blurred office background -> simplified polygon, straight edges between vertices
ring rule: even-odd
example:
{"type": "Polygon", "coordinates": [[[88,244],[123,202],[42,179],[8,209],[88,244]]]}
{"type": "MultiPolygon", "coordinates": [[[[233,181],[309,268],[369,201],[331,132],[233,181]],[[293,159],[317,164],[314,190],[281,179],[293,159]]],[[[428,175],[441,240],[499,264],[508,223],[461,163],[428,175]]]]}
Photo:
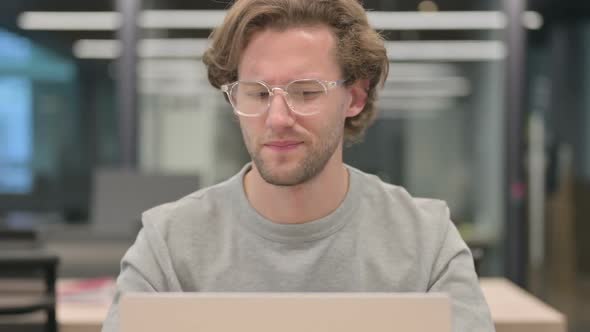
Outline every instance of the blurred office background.
{"type": "MultiPolygon", "coordinates": [[[[379,117],[362,142],[345,150],[345,162],[406,188],[414,195],[444,199],[449,203],[454,221],[478,258],[478,269],[481,276],[506,276],[568,315],[570,331],[590,331],[590,243],[583,238],[590,232],[590,3],[584,0],[363,0],[372,24],[385,35],[391,64],[390,76],[380,96],[379,117]]],[[[120,258],[132,242],[139,226],[139,211],[226,179],[248,161],[238,125],[220,92],[210,87],[200,58],[212,28],[222,20],[227,1],[151,0],[86,1],[64,0],[3,0],[0,4],[0,225],[6,229],[31,229],[38,233],[45,245],[60,255],[60,277],[116,276],[120,258]]]]}

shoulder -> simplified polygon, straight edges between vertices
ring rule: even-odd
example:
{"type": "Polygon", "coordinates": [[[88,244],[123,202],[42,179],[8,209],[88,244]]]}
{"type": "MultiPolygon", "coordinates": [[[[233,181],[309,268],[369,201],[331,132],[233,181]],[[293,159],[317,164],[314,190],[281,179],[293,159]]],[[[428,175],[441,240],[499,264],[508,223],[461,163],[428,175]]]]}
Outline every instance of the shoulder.
{"type": "Polygon", "coordinates": [[[195,230],[202,229],[205,233],[221,221],[219,220],[223,213],[229,212],[228,206],[231,206],[231,198],[235,196],[236,176],[216,185],[204,188],[179,199],[176,201],[163,204],[150,209],[146,211],[142,214],[142,227],[148,231],[155,232],[166,241],[171,237],[176,241],[180,238],[190,236],[195,230]]]}
{"type": "Polygon", "coordinates": [[[396,233],[415,238],[419,237],[426,241],[441,241],[451,224],[450,211],[445,201],[437,199],[416,197],[412,195],[403,187],[384,182],[376,176],[351,168],[359,184],[361,194],[360,199],[365,210],[377,214],[372,222],[377,224],[396,233]]]}
{"type": "Polygon", "coordinates": [[[357,198],[360,202],[358,211],[356,215],[362,236],[367,244],[364,246],[380,257],[389,257],[384,260],[387,266],[396,266],[397,271],[407,271],[405,285],[413,285],[419,289],[426,290],[438,268],[443,265],[449,260],[440,259],[441,252],[449,253],[448,257],[465,248],[451,220],[449,208],[443,200],[415,197],[402,187],[383,182],[376,176],[357,171],[353,174],[356,176],[360,194],[357,198]]]}

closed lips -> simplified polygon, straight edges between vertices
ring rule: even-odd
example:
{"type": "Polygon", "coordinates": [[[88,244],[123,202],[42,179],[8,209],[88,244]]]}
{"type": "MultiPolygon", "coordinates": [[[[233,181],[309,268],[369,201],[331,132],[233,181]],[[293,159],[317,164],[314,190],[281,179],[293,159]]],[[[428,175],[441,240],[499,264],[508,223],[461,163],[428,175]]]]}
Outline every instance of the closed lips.
{"type": "Polygon", "coordinates": [[[268,146],[281,147],[287,147],[296,145],[302,143],[301,141],[274,141],[276,142],[271,142],[264,144],[268,146]]]}

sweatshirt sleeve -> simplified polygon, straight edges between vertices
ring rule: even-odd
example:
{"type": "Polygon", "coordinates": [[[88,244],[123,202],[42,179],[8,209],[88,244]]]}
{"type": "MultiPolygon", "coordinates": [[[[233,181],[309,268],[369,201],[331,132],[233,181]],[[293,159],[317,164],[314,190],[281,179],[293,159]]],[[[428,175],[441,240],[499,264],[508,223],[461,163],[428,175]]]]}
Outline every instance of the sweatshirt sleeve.
{"type": "Polygon", "coordinates": [[[482,292],[475,270],[471,252],[461,237],[458,231],[450,219],[448,208],[445,205],[444,217],[447,225],[446,234],[443,238],[442,244],[435,261],[428,292],[441,292],[449,294],[452,304],[453,322],[453,331],[458,332],[468,331],[473,332],[482,332],[495,331],[487,303],[482,292]]]}
{"type": "Polygon", "coordinates": [[[180,284],[173,269],[171,260],[165,240],[161,233],[153,223],[149,222],[150,216],[146,213],[143,218],[143,227],[138,234],[135,242],[128,250],[122,259],[121,264],[121,271],[116,282],[116,292],[108,313],[102,327],[102,332],[115,332],[119,331],[119,301],[121,296],[127,292],[170,292],[181,291],[180,284]]]}

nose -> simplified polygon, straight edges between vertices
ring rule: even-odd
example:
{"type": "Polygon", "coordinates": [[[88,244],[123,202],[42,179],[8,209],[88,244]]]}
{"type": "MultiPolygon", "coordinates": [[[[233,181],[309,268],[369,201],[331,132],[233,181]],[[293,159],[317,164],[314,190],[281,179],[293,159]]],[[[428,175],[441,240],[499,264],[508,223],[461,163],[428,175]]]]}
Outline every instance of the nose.
{"type": "Polygon", "coordinates": [[[275,131],[280,131],[285,128],[292,127],[295,122],[295,114],[291,110],[287,102],[286,95],[285,91],[281,89],[275,88],[271,91],[273,92],[271,98],[266,120],[266,126],[269,127],[275,131]]]}

